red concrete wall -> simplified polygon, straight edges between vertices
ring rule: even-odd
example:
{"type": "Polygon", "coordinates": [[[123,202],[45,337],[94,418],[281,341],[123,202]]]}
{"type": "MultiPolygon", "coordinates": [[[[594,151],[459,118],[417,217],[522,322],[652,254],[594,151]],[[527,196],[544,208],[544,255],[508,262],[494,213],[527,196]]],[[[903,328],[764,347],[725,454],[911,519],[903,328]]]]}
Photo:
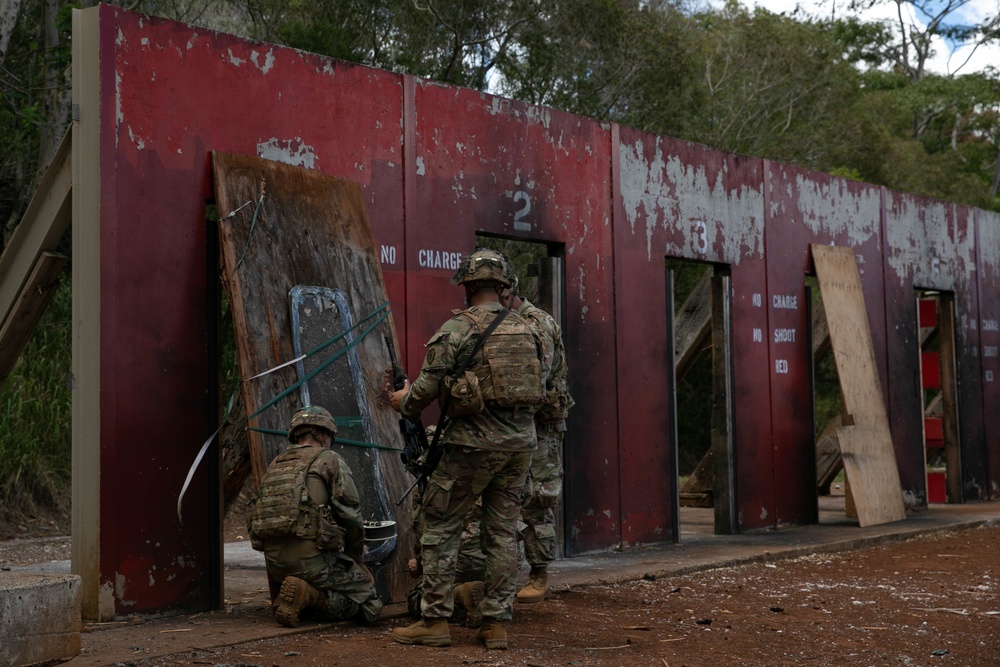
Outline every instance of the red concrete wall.
{"type": "Polygon", "coordinates": [[[976,265],[975,230],[970,209],[925,198],[886,191],[882,226],[884,257],[885,288],[889,418],[903,490],[909,506],[922,507],[927,503],[922,424],[923,414],[920,377],[916,290],[947,290],[955,293],[956,375],[958,379],[959,429],[963,463],[963,486],[968,500],[985,498],[985,452],[979,407],[982,403],[981,384],[965,380],[979,376],[978,290],[976,265]]]}
{"type": "Polygon", "coordinates": [[[455,308],[462,307],[463,291],[449,283],[460,257],[472,250],[477,232],[559,244],[564,254],[567,299],[565,336],[575,405],[569,424],[574,435],[566,443],[567,503],[572,520],[567,537],[572,552],[617,542],[617,496],[616,416],[608,397],[613,394],[614,346],[610,208],[609,131],[599,124],[573,116],[471,91],[418,81],[407,90],[407,175],[406,227],[409,270],[407,274],[407,311],[409,315],[411,372],[416,374],[423,356],[422,345],[455,308]]]}
{"type": "Polygon", "coordinates": [[[983,411],[981,418],[971,417],[970,421],[983,432],[980,440],[969,438],[969,447],[985,459],[981,470],[971,469],[969,476],[973,489],[967,481],[966,496],[982,498],[1000,498],[1000,431],[996,407],[1000,405],[1000,298],[997,291],[1000,286],[1000,214],[994,212],[976,211],[977,249],[979,315],[978,328],[980,341],[979,356],[981,364],[977,374],[975,368],[970,370],[967,382],[981,388],[983,411]]]}
{"type": "Polygon", "coordinates": [[[396,250],[396,263],[384,262],[386,282],[400,334],[405,335],[402,136],[402,77],[297,52],[101,6],[102,153],[101,244],[101,585],[113,591],[119,614],[208,607],[214,594],[210,580],[220,535],[216,473],[209,464],[200,468],[184,500],[184,524],[178,523],[176,503],[185,475],[203,441],[216,429],[218,418],[211,382],[217,359],[209,338],[209,292],[218,285],[217,258],[208,256],[208,239],[216,232],[206,220],[205,203],[213,198],[208,152],[215,150],[272,157],[360,181],[377,241],[396,250]]]}
{"type": "Polygon", "coordinates": [[[814,428],[807,416],[812,414],[812,394],[810,369],[813,362],[805,275],[814,273],[809,247],[811,243],[845,246],[854,248],[877,361],[881,362],[878,370],[885,388],[885,342],[881,234],[881,188],[815,173],[768,161],[766,239],[769,324],[767,339],[773,363],[770,370],[772,438],[775,455],[775,520],[779,523],[809,523],[818,520],[816,477],[808,472],[815,468],[814,428]]]}
{"type": "Polygon", "coordinates": [[[667,395],[658,389],[666,386],[674,360],[666,358],[666,329],[664,263],[666,257],[704,261],[728,265],[732,280],[734,432],[734,447],[737,464],[736,507],[740,525],[746,529],[772,525],[774,494],[769,392],[761,390],[762,379],[768,377],[769,357],[763,337],[756,339],[753,331],[768,331],[765,299],[763,161],[731,154],[622,127],[617,147],[618,169],[615,234],[618,351],[618,386],[634,389],[619,396],[623,540],[626,544],[671,538],[663,532],[671,514],[674,479],[668,475],[670,450],[667,395]]]}
{"type": "Polygon", "coordinates": [[[670,374],[664,258],[672,257],[712,262],[731,277],[736,528],[750,530],[816,519],[803,277],[810,269],[809,242],[851,245],[859,258],[870,322],[905,492],[919,505],[924,493],[919,402],[913,399],[917,365],[914,287],[953,289],[958,313],[963,477],[968,498],[996,496],[1000,467],[996,429],[985,429],[997,400],[996,381],[974,379],[997,373],[997,331],[998,309],[998,218],[904,195],[470,91],[447,87],[102,6],[101,11],[101,527],[101,584],[111,591],[120,614],[210,607],[218,576],[219,521],[216,470],[204,465],[185,499],[184,524],[175,515],[177,493],[200,445],[217,426],[211,293],[218,280],[204,204],[212,198],[208,153],[213,150],[258,155],[356,180],[364,193],[409,374],[418,372],[425,341],[463,297],[449,278],[479,232],[545,242],[565,259],[566,337],[575,407],[566,444],[565,526],[568,554],[676,538],[670,374]]]}

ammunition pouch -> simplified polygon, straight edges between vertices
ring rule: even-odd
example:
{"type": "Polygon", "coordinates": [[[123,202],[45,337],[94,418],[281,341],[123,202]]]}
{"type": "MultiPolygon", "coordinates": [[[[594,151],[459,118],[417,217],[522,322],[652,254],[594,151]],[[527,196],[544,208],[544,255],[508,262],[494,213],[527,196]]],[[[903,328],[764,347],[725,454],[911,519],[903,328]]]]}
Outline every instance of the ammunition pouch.
{"type": "Polygon", "coordinates": [[[344,550],[346,531],[332,519],[330,511],[328,507],[323,507],[319,513],[317,530],[315,540],[317,548],[324,551],[334,551],[338,552],[344,550]]]}
{"type": "Polygon", "coordinates": [[[468,369],[457,376],[446,375],[442,380],[440,402],[442,406],[447,405],[447,417],[462,417],[481,413],[484,407],[484,401],[478,377],[474,371],[468,369]]]}

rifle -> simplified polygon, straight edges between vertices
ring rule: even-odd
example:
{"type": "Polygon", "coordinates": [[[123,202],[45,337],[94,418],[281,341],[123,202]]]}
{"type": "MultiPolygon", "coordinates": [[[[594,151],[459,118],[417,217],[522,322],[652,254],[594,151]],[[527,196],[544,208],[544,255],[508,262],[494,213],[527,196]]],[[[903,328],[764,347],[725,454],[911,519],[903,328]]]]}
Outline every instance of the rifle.
{"type": "MultiPolygon", "coordinates": [[[[428,448],[427,436],[421,421],[412,422],[404,417],[399,418],[399,427],[404,443],[404,448],[400,455],[402,462],[408,471],[415,476],[419,476],[419,460],[421,456],[428,448]]],[[[396,357],[394,347],[388,335],[384,337],[393,369],[393,382],[394,390],[403,389],[407,380],[404,369],[400,366],[396,357]]]]}
{"type": "MultiPolygon", "coordinates": [[[[438,465],[444,452],[440,439],[446,423],[451,397],[451,393],[446,393],[442,403],[439,421],[431,442],[421,463],[419,459],[414,462],[413,467],[406,466],[416,478],[410,486],[396,502],[398,507],[418,484],[421,489],[425,488],[427,481],[438,465]]],[[[460,368],[454,375],[458,378],[464,373],[475,354],[510,311],[504,308],[487,327],[478,338],[475,346],[460,368]]],[[[399,389],[404,385],[400,384],[399,389]]]]}

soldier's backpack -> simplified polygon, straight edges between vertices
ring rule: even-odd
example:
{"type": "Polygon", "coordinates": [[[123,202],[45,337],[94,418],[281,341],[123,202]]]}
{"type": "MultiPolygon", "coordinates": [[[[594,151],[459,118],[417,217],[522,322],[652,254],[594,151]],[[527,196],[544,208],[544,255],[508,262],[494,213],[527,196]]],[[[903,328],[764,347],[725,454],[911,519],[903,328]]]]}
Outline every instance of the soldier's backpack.
{"type": "Polygon", "coordinates": [[[306,484],[306,477],[311,464],[327,449],[320,447],[291,448],[277,457],[265,473],[248,518],[248,530],[253,541],[264,540],[294,536],[303,539],[317,539],[320,526],[320,508],[310,499],[306,484]]]}

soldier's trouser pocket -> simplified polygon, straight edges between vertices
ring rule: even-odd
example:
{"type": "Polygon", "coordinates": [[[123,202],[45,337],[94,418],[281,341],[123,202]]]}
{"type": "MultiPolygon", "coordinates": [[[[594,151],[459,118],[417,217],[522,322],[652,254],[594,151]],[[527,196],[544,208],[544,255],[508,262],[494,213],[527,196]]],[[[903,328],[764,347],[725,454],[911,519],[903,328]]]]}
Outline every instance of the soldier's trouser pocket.
{"type": "Polygon", "coordinates": [[[430,478],[423,500],[423,510],[429,514],[437,516],[442,516],[446,514],[451,503],[451,497],[453,488],[455,483],[455,479],[443,477],[439,475],[435,475],[430,478]]]}
{"type": "Polygon", "coordinates": [[[549,479],[533,483],[532,494],[532,503],[536,508],[543,509],[553,508],[557,503],[560,497],[561,491],[561,479],[557,477],[553,479],[549,479]]]}

